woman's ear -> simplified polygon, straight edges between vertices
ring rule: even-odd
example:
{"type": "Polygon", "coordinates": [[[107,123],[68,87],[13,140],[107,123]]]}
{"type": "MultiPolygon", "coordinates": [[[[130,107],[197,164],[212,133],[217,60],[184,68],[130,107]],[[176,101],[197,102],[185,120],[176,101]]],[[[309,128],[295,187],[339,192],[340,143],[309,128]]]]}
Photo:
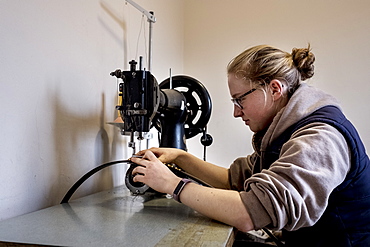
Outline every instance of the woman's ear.
{"type": "Polygon", "coordinates": [[[279,99],[283,96],[284,86],[280,80],[274,79],[270,81],[269,86],[269,87],[271,91],[273,100],[275,101],[279,99]]]}

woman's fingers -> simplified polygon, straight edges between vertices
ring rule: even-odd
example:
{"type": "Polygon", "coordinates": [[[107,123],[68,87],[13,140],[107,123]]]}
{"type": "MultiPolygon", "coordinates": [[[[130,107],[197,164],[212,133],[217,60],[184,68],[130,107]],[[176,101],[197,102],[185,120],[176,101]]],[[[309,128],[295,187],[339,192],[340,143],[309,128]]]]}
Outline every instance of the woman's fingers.
{"type": "Polygon", "coordinates": [[[138,165],[138,166],[134,168],[132,172],[134,176],[134,182],[144,182],[145,178],[144,178],[147,172],[147,168],[152,166],[155,165],[150,162],[155,161],[157,160],[156,156],[151,152],[152,151],[146,150],[142,158],[133,157],[131,160],[138,165]]]}
{"type": "Polygon", "coordinates": [[[144,155],[143,154],[143,159],[146,159],[150,161],[156,160],[157,158],[152,151],[148,150],[147,149],[144,155]]]}
{"type": "Polygon", "coordinates": [[[139,165],[140,166],[135,167],[132,171],[133,177],[133,181],[136,182],[144,182],[142,181],[144,176],[145,176],[145,167],[143,167],[139,165]]]}

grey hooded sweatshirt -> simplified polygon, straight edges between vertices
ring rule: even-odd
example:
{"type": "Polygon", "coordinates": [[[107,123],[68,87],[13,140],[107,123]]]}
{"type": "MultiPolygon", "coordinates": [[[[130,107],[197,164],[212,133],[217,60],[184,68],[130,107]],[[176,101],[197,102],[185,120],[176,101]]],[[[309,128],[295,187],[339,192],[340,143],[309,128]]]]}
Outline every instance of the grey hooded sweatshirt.
{"type": "Polygon", "coordinates": [[[339,106],[337,100],[331,96],[317,89],[306,84],[302,84],[291,97],[288,103],[275,117],[264,135],[256,133],[253,138],[254,153],[250,155],[236,159],[229,169],[230,188],[240,191],[241,198],[254,223],[255,229],[266,227],[276,230],[283,229],[290,231],[314,225],[324,212],[328,204],[328,199],[332,191],[343,182],[350,168],[350,154],[346,140],[337,129],[328,124],[318,122],[307,125],[294,132],[290,139],[283,145],[279,158],[267,170],[263,170],[259,173],[252,174],[254,163],[257,156],[290,126],[320,108],[327,105],[339,106]]]}

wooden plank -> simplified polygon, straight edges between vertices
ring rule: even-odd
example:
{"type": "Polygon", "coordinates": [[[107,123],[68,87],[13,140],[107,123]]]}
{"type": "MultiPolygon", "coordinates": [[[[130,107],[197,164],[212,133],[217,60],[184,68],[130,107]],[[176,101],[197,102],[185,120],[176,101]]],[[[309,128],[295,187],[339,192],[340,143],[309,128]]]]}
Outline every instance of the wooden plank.
{"type": "Polygon", "coordinates": [[[175,229],[170,229],[169,233],[163,238],[162,238],[160,242],[155,245],[156,247],[173,246],[195,247],[199,246],[206,247],[218,247],[231,246],[234,241],[234,233],[233,229],[229,226],[223,224],[203,217],[192,218],[181,224],[175,229]]]}

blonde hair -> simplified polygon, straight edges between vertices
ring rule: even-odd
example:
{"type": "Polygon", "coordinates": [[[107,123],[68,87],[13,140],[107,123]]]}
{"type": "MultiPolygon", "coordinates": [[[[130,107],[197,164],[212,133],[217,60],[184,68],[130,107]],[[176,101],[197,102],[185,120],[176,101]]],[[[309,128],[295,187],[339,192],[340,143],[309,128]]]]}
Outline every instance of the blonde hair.
{"type": "Polygon", "coordinates": [[[307,48],[294,48],[291,54],[274,47],[267,45],[259,45],[248,49],[243,52],[230,61],[227,67],[228,74],[235,74],[236,77],[240,78],[244,78],[257,85],[265,85],[269,84],[271,80],[276,79],[280,80],[284,83],[285,82],[288,89],[288,95],[290,96],[297,89],[301,82],[312,77],[314,74],[314,65],[315,57],[310,48],[309,44],[307,48]]]}

